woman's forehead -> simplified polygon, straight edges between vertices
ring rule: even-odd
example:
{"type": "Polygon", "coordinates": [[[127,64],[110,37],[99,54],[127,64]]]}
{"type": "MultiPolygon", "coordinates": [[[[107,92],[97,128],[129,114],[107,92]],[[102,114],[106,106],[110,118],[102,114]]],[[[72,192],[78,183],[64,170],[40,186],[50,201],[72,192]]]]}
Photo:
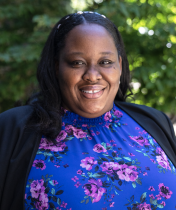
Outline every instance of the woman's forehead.
{"type": "Polygon", "coordinates": [[[67,49],[68,50],[74,50],[70,48],[80,49],[79,48],[81,49],[85,47],[89,49],[91,48],[89,47],[94,47],[94,45],[98,46],[103,49],[103,48],[107,49],[104,51],[110,51],[110,49],[112,49],[116,50],[115,44],[113,39],[109,32],[102,26],[101,26],[97,24],[82,24],[77,26],[71,30],[66,38],[65,46],[67,49]]]}

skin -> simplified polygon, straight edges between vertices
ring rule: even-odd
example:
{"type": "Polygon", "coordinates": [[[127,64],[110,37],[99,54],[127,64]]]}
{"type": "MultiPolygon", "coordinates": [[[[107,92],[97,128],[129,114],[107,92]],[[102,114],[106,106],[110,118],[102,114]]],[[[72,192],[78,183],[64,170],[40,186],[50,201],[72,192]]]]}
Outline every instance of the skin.
{"type": "Polygon", "coordinates": [[[56,73],[60,88],[62,97],[62,106],[66,109],[86,118],[93,118],[98,117],[102,115],[113,108],[113,102],[119,87],[119,83],[122,69],[122,59],[118,55],[118,54],[113,38],[105,28],[99,25],[95,24],[87,24],[87,23],[74,27],[68,34],[66,38],[66,43],[64,48],[60,54],[58,66],[56,73]],[[88,93],[89,90],[92,93],[88,93]],[[98,91],[98,93],[93,93],[98,91]]]}

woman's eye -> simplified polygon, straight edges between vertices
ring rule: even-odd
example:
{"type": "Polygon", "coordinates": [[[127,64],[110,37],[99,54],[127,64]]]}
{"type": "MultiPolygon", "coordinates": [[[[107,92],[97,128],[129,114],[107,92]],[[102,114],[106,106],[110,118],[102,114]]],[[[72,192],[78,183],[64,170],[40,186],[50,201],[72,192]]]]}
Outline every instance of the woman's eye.
{"type": "Polygon", "coordinates": [[[108,60],[104,60],[99,63],[105,65],[112,64],[112,61],[108,60]]]}
{"type": "Polygon", "coordinates": [[[82,61],[75,61],[71,63],[71,66],[74,67],[78,67],[84,64],[84,62],[82,61]]]}

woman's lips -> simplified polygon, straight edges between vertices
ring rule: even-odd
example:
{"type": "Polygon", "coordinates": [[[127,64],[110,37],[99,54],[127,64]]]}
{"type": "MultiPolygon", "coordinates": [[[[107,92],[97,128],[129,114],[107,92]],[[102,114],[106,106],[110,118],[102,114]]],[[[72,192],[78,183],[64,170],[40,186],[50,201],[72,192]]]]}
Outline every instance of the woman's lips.
{"type": "Polygon", "coordinates": [[[98,98],[103,94],[104,90],[105,89],[101,89],[99,90],[94,89],[92,90],[81,90],[82,95],[86,98],[91,99],[97,99],[98,98]]]}

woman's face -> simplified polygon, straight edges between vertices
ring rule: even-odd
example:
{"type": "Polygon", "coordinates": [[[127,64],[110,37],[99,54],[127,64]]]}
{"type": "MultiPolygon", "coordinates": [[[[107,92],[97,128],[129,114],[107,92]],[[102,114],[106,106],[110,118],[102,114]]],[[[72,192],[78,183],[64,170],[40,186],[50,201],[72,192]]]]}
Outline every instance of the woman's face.
{"type": "Polygon", "coordinates": [[[99,25],[95,24],[84,24],[77,26],[68,33],[64,49],[62,50],[60,54],[58,67],[56,72],[61,92],[62,98],[62,106],[66,109],[70,111],[74,112],[81,116],[89,118],[94,118],[100,116],[111,109],[112,109],[114,99],[118,90],[119,86],[120,77],[122,69],[122,62],[121,58],[122,57],[118,58],[118,53],[114,43],[114,40],[105,28],[99,25]]]}

